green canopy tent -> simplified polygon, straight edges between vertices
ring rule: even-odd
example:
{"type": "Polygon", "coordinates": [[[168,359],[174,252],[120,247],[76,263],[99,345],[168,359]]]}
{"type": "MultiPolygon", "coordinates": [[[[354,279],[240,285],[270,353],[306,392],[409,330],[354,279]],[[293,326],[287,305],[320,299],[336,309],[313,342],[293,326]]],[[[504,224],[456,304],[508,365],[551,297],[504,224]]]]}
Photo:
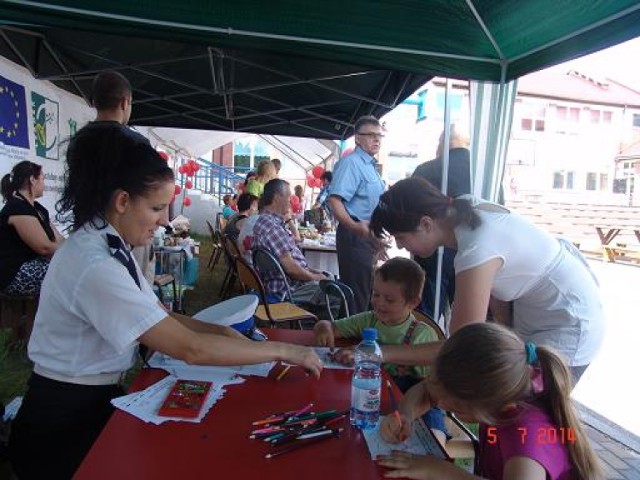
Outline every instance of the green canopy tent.
{"type": "Polygon", "coordinates": [[[251,0],[177,2],[173,0],[106,2],[98,0],[0,0],[0,54],[28,68],[37,79],[49,80],[86,98],[92,76],[104,69],[120,69],[133,83],[135,102],[132,124],[139,125],[252,132],[274,135],[308,136],[342,140],[353,134],[353,121],[365,113],[380,116],[393,108],[434,75],[472,80],[472,148],[474,193],[494,199],[502,177],[515,95],[515,78],[527,73],[640,36],[640,1],[472,0],[335,1],[309,2],[285,0],[266,2],[251,0]]]}
{"type": "Polygon", "coordinates": [[[156,126],[242,131],[340,139],[351,135],[354,118],[363,114],[381,115],[394,107],[433,75],[504,83],[522,74],[627,40],[640,34],[640,3],[636,0],[561,2],[553,0],[432,0],[321,2],[233,0],[176,2],[172,0],[108,2],[96,0],[0,0],[1,37],[0,54],[28,67],[36,78],[48,80],[86,97],[91,76],[107,67],[122,70],[133,82],[136,101],[132,123],[156,126]]]}

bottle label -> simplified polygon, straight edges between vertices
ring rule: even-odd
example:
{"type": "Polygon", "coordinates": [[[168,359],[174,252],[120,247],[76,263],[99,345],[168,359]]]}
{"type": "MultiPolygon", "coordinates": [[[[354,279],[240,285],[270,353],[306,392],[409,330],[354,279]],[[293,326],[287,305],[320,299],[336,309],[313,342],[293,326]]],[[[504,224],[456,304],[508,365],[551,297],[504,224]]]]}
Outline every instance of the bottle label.
{"type": "Polygon", "coordinates": [[[377,412],[380,407],[380,388],[372,389],[365,389],[354,387],[352,393],[353,395],[352,404],[354,408],[362,412],[377,412]]]}

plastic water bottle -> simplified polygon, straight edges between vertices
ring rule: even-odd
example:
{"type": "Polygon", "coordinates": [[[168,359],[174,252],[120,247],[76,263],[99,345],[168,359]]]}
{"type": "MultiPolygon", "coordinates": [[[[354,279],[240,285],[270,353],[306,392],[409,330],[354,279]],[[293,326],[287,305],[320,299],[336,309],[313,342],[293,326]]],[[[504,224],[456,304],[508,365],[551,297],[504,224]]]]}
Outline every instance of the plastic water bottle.
{"type": "Polygon", "coordinates": [[[365,328],[363,332],[363,340],[357,347],[354,354],[355,369],[353,374],[352,385],[350,418],[351,424],[362,429],[371,429],[376,426],[379,418],[381,393],[381,373],[382,353],[377,341],[377,330],[373,328],[365,328]]]}

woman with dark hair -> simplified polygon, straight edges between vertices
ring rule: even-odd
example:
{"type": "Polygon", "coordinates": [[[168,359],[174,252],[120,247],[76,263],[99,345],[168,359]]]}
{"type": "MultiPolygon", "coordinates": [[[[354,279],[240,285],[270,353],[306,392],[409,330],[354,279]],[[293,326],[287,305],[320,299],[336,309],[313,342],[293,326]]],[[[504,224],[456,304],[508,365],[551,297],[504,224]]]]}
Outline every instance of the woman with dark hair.
{"type": "MultiPolygon", "coordinates": [[[[576,383],[596,354],[604,333],[604,316],[597,282],[583,257],[571,243],[557,239],[517,214],[499,205],[465,196],[454,198],[446,196],[423,178],[413,177],[398,182],[381,196],[371,220],[370,227],[376,236],[393,235],[398,246],[422,257],[431,256],[441,245],[457,250],[454,262],[456,287],[450,326],[451,334],[468,323],[485,322],[490,296],[496,300],[491,305],[501,307],[493,312],[497,320],[513,327],[523,340],[551,347],[564,354],[576,383]],[[507,303],[513,301],[513,313],[507,303]]],[[[388,347],[390,351],[385,353],[385,360],[394,363],[412,362],[432,364],[439,347],[421,346],[412,351],[402,351],[397,347],[388,347]]]]}
{"type": "Polygon", "coordinates": [[[247,218],[257,213],[258,211],[258,198],[248,193],[244,193],[239,196],[237,204],[238,212],[230,218],[228,223],[224,230],[224,232],[229,238],[235,242],[237,241],[242,227],[247,218]]]}
{"type": "Polygon", "coordinates": [[[28,351],[34,366],[28,389],[12,429],[10,441],[11,462],[19,479],[71,478],[113,411],[110,399],[123,394],[119,384],[122,374],[131,367],[139,344],[192,364],[207,365],[253,364],[278,359],[304,366],[318,377],[322,362],[311,348],[274,342],[252,342],[228,327],[208,324],[164,310],[130,254],[130,246],[148,245],[159,226],[168,223],[167,212],[174,190],[174,173],[150,145],[132,138],[116,123],[80,129],[67,152],[67,176],[62,196],[57,205],[58,216],[70,223],[72,233],[53,258],[44,282],[28,351]]]}
{"type": "Polygon", "coordinates": [[[41,165],[28,161],[22,161],[15,165],[10,173],[5,175],[1,181],[1,191],[5,204],[0,213],[0,290],[9,295],[33,295],[38,293],[47,270],[50,258],[65,239],[50,222],[48,210],[35,200],[43,196],[44,188],[44,173],[41,165]]]}

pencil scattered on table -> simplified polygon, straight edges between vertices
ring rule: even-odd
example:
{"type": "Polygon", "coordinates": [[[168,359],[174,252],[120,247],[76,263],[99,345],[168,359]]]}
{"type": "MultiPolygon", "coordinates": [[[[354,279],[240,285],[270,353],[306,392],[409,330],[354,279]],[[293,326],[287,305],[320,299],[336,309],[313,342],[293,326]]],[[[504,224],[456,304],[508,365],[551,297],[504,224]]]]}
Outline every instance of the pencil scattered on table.
{"type": "Polygon", "coordinates": [[[276,381],[278,381],[282,379],[289,371],[291,369],[291,365],[287,365],[278,375],[276,378],[276,381]]]}
{"type": "Polygon", "coordinates": [[[337,438],[343,430],[342,428],[335,430],[329,430],[327,435],[301,440],[288,446],[271,452],[265,455],[265,458],[269,459],[289,452],[294,451],[307,446],[312,445],[331,438],[337,438]]]}
{"type": "Polygon", "coordinates": [[[291,411],[272,414],[263,419],[255,420],[252,424],[256,429],[251,432],[250,439],[261,440],[275,449],[264,457],[271,458],[319,441],[339,436],[343,429],[338,427],[339,422],[348,417],[348,411],[329,410],[318,412],[312,411],[313,404],[311,403],[299,409],[291,411]]]}

